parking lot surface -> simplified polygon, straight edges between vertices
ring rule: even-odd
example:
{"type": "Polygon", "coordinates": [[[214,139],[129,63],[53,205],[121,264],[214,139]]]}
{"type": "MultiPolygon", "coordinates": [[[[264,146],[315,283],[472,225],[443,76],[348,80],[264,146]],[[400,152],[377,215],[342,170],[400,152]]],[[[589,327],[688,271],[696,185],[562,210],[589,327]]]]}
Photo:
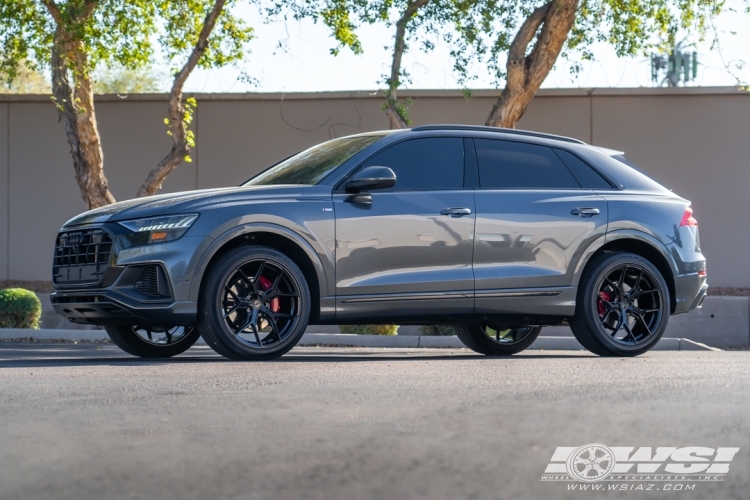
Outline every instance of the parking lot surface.
{"type": "Polygon", "coordinates": [[[582,351],[537,351],[508,358],[489,358],[456,349],[297,348],[275,362],[238,363],[224,360],[205,347],[195,347],[174,360],[139,360],[110,345],[32,344],[0,344],[0,499],[162,498],[337,499],[684,498],[750,498],[750,352],[652,352],[634,359],[599,358],[582,351]],[[666,482],[653,482],[652,491],[570,491],[569,483],[540,481],[556,447],[574,447],[597,442],[613,447],[740,447],[724,481],[695,482],[689,491],[664,491],[666,482]]]}

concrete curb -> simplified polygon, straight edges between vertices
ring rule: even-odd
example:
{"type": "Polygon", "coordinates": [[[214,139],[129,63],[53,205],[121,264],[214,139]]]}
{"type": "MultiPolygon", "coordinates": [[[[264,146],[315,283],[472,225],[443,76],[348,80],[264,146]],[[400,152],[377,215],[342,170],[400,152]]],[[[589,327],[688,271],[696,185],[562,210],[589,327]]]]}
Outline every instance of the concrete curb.
{"type": "MultiPolygon", "coordinates": [[[[397,336],[365,335],[334,333],[308,333],[304,334],[298,345],[307,346],[372,347],[377,348],[465,348],[456,336],[397,336]]],[[[6,339],[61,340],[70,342],[107,340],[108,336],[104,330],[10,329],[0,329],[0,340],[6,339]]],[[[585,350],[575,338],[570,336],[540,336],[529,349],[534,350],[585,350]]],[[[684,338],[663,338],[652,350],[678,350],[721,351],[720,349],[684,338]]],[[[197,343],[206,345],[201,338],[197,343]]]]}

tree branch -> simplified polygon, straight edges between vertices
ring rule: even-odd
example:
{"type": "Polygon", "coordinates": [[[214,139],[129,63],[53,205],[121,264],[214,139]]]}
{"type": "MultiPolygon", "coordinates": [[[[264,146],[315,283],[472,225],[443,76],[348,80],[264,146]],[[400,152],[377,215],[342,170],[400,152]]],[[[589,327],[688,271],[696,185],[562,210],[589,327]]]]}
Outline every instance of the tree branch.
{"type": "Polygon", "coordinates": [[[528,105],[553,66],[572,28],[577,10],[578,0],[552,0],[536,9],[524,22],[514,38],[509,51],[506,67],[507,71],[506,85],[500,97],[493,107],[485,125],[514,128],[524,113],[528,105]],[[535,44],[527,57],[528,46],[535,38],[535,44]]]}
{"type": "Polygon", "coordinates": [[[60,10],[56,3],[52,0],[41,0],[41,2],[48,10],[58,26],[60,26],[62,22],[62,18],[60,10]]]}
{"type": "Polygon", "coordinates": [[[226,0],[216,0],[211,10],[207,15],[197,41],[188,59],[182,68],[175,76],[170,94],[168,117],[170,132],[173,139],[173,145],[169,154],[150,172],[137,193],[137,197],[150,196],[160,189],[164,180],[191,152],[191,148],[188,142],[185,121],[185,110],[183,102],[183,89],[185,82],[198,63],[208,47],[209,37],[225,4],[226,0]]]}
{"type": "Polygon", "coordinates": [[[427,4],[430,0],[415,0],[417,1],[407,3],[407,7],[402,15],[396,23],[397,28],[395,37],[394,48],[390,77],[388,81],[388,88],[386,106],[386,112],[389,117],[391,129],[402,128],[407,128],[408,124],[403,111],[398,102],[397,94],[397,90],[400,85],[400,70],[403,53],[405,49],[405,34],[407,25],[416,14],[418,10],[427,4]]]}

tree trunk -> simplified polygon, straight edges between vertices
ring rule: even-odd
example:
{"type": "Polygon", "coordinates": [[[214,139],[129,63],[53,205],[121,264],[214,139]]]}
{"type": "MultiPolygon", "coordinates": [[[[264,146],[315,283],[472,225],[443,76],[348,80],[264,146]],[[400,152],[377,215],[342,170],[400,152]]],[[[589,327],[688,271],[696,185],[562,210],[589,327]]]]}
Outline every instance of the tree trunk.
{"type": "Polygon", "coordinates": [[[92,83],[89,76],[87,56],[80,42],[71,40],[69,35],[59,23],[54,36],[54,44],[51,57],[53,98],[57,106],[60,118],[64,125],[74,164],[75,174],[83,198],[89,209],[95,208],[114,203],[115,199],[108,189],[108,184],[103,169],[103,157],[96,119],[93,98],[92,83]],[[74,86],[70,86],[69,73],[73,74],[74,86]]]}
{"type": "Polygon", "coordinates": [[[185,82],[207,49],[209,37],[224,6],[226,0],[216,0],[211,11],[207,15],[197,42],[187,61],[180,71],[176,74],[170,93],[168,112],[169,129],[173,140],[173,145],[170,152],[149,174],[137,193],[137,197],[150,196],[157,192],[166,178],[191,152],[191,147],[188,141],[188,133],[186,129],[185,116],[186,111],[183,100],[183,89],[185,82]]]}
{"type": "Polygon", "coordinates": [[[390,77],[387,82],[388,86],[388,90],[386,96],[386,102],[384,108],[389,119],[391,129],[403,129],[408,128],[409,122],[404,105],[398,102],[397,94],[397,90],[400,85],[400,70],[403,53],[405,49],[405,34],[407,25],[416,14],[418,10],[429,2],[429,0],[418,0],[408,3],[406,8],[401,18],[396,23],[397,28],[396,32],[390,77]]]}
{"type": "Polygon", "coordinates": [[[512,42],[508,56],[506,85],[488,117],[485,125],[498,127],[515,128],[530,102],[551,70],[572,28],[578,8],[578,0],[551,0],[550,2],[536,9],[523,24],[512,42]],[[535,39],[534,46],[530,54],[526,55],[529,43],[535,39]]]}

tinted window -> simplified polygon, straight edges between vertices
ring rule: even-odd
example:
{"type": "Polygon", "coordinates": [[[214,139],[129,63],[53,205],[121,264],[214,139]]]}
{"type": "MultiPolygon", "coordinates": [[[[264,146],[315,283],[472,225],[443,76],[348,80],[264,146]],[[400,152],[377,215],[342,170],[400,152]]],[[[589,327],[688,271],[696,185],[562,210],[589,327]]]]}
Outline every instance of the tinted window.
{"type": "Polygon", "coordinates": [[[567,188],[580,188],[580,186],[567,168],[549,147],[508,141],[476,139],[475,143],[477,152],[480,176],[480,187],[487,188],[512,189],[517,188],[540,188],[544,189],[567,188]]]}
{"type": "Polygon", "coordinates": [[[334,169],[340,165],[367,146],[380,139],[384,135],[370,134],[336,139],[317,145],[291,157],[251,179],[242,185],[268,185],[295,184],[312,185],[319,182],[334,169]]]}
{"type": "Polygon", "coordinates": [[[646,177],[650,180],[658,184],[662,187],[669,189],[660,182],[647,173],[639,167],[629,160],[623,155],[618,155],[611,157],[628,166],[639,173],[646,177]]]}
{"type": "Polygon", "coordinates": [[[463,187],[464,154],[463,149],[463,140],[459,138],[426,138],[411,140],[399,143],[377,154],[365,162],[364,166],[385,166],[391,168],[396,175],[397,181],[394,190],[459,189],[463,187]]]}
{"type": "Polygon", "coordinates": [[[564,150],[554,149],[556,153],[573,174],[582,187],[590,189],[612,189],[610,183],[588,165],[576,156],[564,150]]]}

